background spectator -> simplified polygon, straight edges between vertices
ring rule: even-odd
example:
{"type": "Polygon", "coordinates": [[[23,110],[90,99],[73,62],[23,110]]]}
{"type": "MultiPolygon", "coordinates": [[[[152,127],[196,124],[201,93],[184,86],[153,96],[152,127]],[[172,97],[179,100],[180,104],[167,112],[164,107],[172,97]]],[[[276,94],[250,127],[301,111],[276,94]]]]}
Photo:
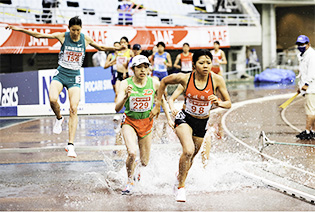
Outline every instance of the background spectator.
{"type": "Polygon", "coordinates": [[[92,62],[94,67],[98,67],[99,66],[104,67],[105,65],[106,60],[107,56],[104,51],[97,51],[92,57],[92,62]]]}
{"type": "Polygon", "coordinates": [[[133,24],[133,20],[132,18],[133,14],[137,12],[139,10],[143,9],[143,7],[142,5],[138,5],[133,2],[130,1],[132,0],[122,0],[124,1],[120,2],[118,7],[117,10],[119,12],[118,25],[131,25],[133,24]]]}

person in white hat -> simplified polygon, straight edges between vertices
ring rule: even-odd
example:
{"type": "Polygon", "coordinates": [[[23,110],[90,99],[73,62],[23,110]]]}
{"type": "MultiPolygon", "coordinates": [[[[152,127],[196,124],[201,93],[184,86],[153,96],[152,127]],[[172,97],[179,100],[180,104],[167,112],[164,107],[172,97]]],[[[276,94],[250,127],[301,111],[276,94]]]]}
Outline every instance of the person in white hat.
{"type": "MultiPolygon", "coordinates": [[[[136,55],[132,61],[132,69],[135,75],[122,81],[118,89],[117,98],[115,108],[116,112],[119,112],[125,105],[125,109],[121,125],[122,133],[128,153],[126,164],[128,179],[126,187],[122,191],[122,195],[131,194],[135,181],[140,179],[140,168],[147,165],[149,161],[152,138],[153,119],[150,118],[150,113],[153,108],[154,98],[156,91],[160,87],[160,82],[147,75],[150,63],[147,57],[142,55],[136,55]],[[136,163],[136,154],[139,145],[140,157],[140,162],[136,163]]],[[[168,122],[171,127],[174,127],[174,123],[170,116],[167,104],[163,97],[162,106],[165,112],[168,122]]]]}
{"type": "Polygon", "coordinates": [[[315,137],[315,79],[315,49],[311,48],[310,41],[308,37],[304,35],[300,35],[297,39],[296,44],[298,49],[301,53],[299,58],[300,62],[299,68],[300,74],[299,88],[298,88],[297,92],[303,94],[306,99],[305,105],[306,119],[306,125],[305,130],[300,133],[296,137],[302,140],[314,139],[315,137]]]}

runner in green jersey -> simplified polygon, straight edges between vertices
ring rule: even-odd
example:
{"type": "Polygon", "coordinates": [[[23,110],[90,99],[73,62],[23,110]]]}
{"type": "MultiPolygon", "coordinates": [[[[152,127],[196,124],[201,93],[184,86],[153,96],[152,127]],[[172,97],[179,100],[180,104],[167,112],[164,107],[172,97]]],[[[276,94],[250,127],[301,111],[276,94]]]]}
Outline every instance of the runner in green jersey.
{"type": "MultiPolygon", "coordinates": [[[[135,180],[140,178],[140,167],[148,164],[151,148],[153,119],[148,118],[153,107],[155,91],[159,88],[160,82],[148,76],[149,68],[150,64],[148,58],[142,55],[138,55],[133,58],[132,65],[132,69],[134,72],[134,76],[122,81],[118,89],[117,98],[115,109],[118,113],[125,105],[125,111],[122,123],[122,133],[128,153],[126,164],[128,179],[127,185],[121,194],[130,194],[135,180]],[[140,152],[140,163],[136,164],[136,156],[138,145],[140,152]],[[136,168],[138,173],[134,174],[136,168]]],[[[174,123],[170,116],[168,107],[164,98],[162,106],[165,112],[168,122],[171,127],[174,127],[174,123]]]]}

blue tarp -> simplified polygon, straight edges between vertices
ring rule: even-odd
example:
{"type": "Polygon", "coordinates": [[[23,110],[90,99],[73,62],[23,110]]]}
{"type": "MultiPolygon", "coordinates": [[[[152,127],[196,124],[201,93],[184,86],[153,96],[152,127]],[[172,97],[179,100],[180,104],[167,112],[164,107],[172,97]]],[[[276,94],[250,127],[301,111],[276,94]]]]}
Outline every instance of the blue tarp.
{"type": "Polygon", "coordinates": [[[282,69],[278,69],[274,68],[275,69],[267,69],[261,73],[260,74],[256,74],[254,81],[255,82],[262,82],[279,83],[291,83],[295,82],[295,77],[296,79],[295,73],[291,70],[282,69]]]}

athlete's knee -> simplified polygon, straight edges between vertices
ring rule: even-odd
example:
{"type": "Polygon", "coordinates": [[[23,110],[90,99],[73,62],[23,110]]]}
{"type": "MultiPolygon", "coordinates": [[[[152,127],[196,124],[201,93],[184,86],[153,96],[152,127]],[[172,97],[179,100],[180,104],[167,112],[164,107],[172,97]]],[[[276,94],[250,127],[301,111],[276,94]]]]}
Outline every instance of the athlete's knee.
{"type": "Polygon", "coordinates": [[[129,149],[128,154],[129,159],[134,160],[136,159],[136,151],[130,150],[129,149]]]}
{"type": "Polygon", "coordinates": [[[183,155],[187,158],[192,158],[194,154],[194,149],[192,148],[188,148],[190,149],[186,149],[183,151],[183,155]]]}
{"type": "Polygon", "coordinates": [[[49,96],[50,104],[50,105],[54,105],[58,104],[58,97],[49,96]]]}
{"type": "Polygon", "coordinates": [[[76,115],[77,113],[77,106],[70,106],[70,109],[69,110],[71,115],[76,115]]]}
{"type": "Polygon", "coordinates": [[[141,160],[141,164],[144,168],[145,167],[148,165],[149,159],[150,158],[142,158],[141,160]]]}

